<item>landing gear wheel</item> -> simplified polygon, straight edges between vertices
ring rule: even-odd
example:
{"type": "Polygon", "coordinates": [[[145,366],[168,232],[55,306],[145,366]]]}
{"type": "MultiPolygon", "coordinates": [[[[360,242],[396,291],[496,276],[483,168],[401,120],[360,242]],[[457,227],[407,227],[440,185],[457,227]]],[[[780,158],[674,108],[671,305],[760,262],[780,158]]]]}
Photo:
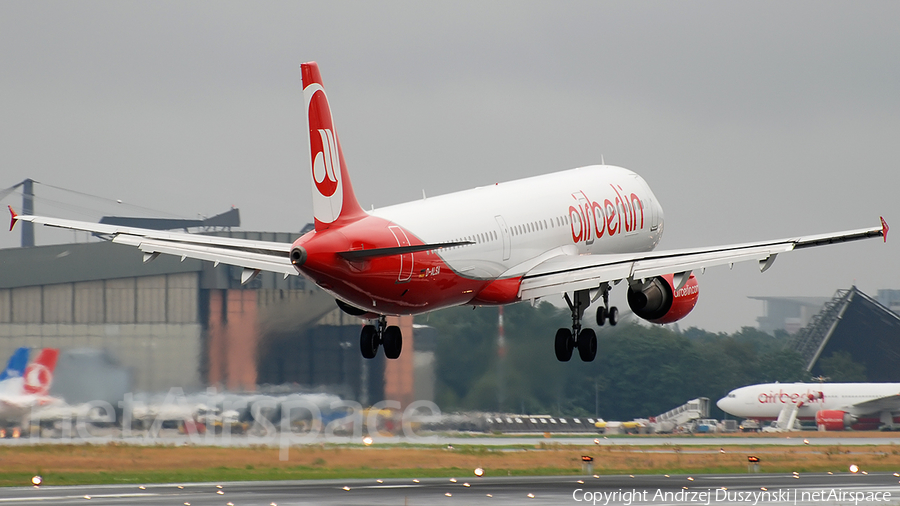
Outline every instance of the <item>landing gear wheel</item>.
{"type": "Polygon", "coordinates": [[[395,359],[400,356],[402,348],[402,334],[400,328],[397,326],[387,326],[382,335],[382,342],[384,349],[385,356],[389,359],[395,359]]]}
{"type": "Polygon", "coordinates": [[[611,326],[615,326],[618,322],[618,311],[617,307],[613,306],[609,309],[608,315],[608,319],[611,326]]]}
{"type": "Polygon", "coordinates": [[[555,345],[555,350],[557,359],[562,362],[566,362],[571,359],[575,343],[573,335],[570,329],[565,328],[561,328],[556,332],[555,345]]]}
{"type": "Polygon", "coordinates": [[[577,346],[581,360],[585,362],[590,362],[595,359],[597,351],[597,340],[595,331],[589,328],[585,328],[579,333],[577,341],[577,346]]]}
{"type": "Polygon", "coordinates": [[[365,325],[362,329],[360,339],[360,347],[363,358],[370,359],[375,357],[377,353],[379,344],[378,337],[378,333],[376,327],[373,325],[365,325]]]}
{"type": "Polygon", "coordinates": [[[598,326],[603,326],[607,317],[607,309],[603,306],[599,306],[596,312],[596,321],[598,326]]]}

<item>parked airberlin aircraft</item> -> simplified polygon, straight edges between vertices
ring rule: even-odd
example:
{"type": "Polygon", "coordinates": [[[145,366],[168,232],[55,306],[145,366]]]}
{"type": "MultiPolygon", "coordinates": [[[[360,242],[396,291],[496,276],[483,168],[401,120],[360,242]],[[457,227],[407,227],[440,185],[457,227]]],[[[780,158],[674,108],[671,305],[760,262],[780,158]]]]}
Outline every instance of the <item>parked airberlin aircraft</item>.
{"type": "Polygon", "coordinates": [[[842,430],[849,428],[868,430],[879,428],[895,428],[895,422],[900,422],[900,383],[772,383],[747,386],[735,389],[717,402],[717,406],[724,411],[737,417],[761,420],[777,420],[785,410],[790,411],[796,406],[796,420],[815,420],[817,425],[825,430],[842,430]]]}
{"type": "Polygon", "coordinates": [[[246,282],[263,270],[307,277],[334,296],[343,311],[372,320],[362,329],[360,341],[363,357],[374,358],[380,345],[389,359],[401,354],[402,339],[399,327],[386,325],[385,315],[417,314],[455,305],[500,305],[562,294],[571,310],[572,326],[557,330],[554,347],[559,361],[569,361],[575,347],[584,362],[595,359],[597,342],[594,330],[581,327],[586,307],[597,302],[596,323],[616,325],[619,312],[607,302],[610,288],[625,280],[629,307],[637,316],[656,323],[671,323],[689,314],[698,299],[698,286],[692,272],[712,266],[757,260],[762,271],[770,267],[778,254],[796,249],[887,235],[887,225],[850,231],[736,245],[653,252],[664,231],[664,211],[645,180],[630,170],[606,165],[589,166],[406,203],[368,212],[362,209],[355,196],[318,66],[313,62],[301,64],[311,158],[309,167],[315,228],[291,244],[274,243],[140,229],[35,216],[15,216],[11,219],[92,232],[108,236],[113,242],[140,247],[147,262],[162,253],[243,266],[242,281],[246,282]]]}

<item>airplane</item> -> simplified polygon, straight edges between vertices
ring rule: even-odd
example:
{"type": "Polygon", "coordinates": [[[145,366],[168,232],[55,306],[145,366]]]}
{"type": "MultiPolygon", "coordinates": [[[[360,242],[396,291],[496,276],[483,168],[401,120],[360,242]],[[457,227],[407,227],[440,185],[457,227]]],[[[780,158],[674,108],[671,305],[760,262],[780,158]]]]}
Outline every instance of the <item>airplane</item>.
{"type": "Polygon", "coordinates": [[[143,251],[145,263],[164,253],[243,267],[241,279],[244,284],[263,271],[305,276],[333,296],[341,310],[371,321],[361,329],[360,348],[364,358],[374,358],[380,346],[389,360],[399,357],[403,346],[400,328],[386,325],[386,315],[414,315],[456,305],[484,306],[509,304],[562,294],[571,312],[572,326],[557,330],[554,343],[557,360],[569,362],[576,347],[583,362],[594,360],[597,350],[596,332],[581,325],[586,309],[595,302],[597,325],[618,323],[618,308],[609,305],[609,289],[625,280],[629,307],[638,316],[653,323],[672,323],[686,316],[697,303],[699,288],[694,273],[713,266],[756,260],[762,272],[770,268],[778,254],[815,246],[887,236],[888,226],[883,217],[879,227],[750,243],[654,252],[665,229],[663,208],[645,180],[628,169],[602,164],[491,185],[364,212],[355,195],[317,63],[301,63],[301,77],[308,124],[314,229],[290,244],[161,231],[36,216],[18,216],[10,206],[11,230],[17,220],[91,232],[143,251]]]}
{"type": "Polygon", "coordinates": [[[0,390],[4,389],[3,388],[2,384],[9,379],[23,376],[24,374],[28,359],[29,353],[29,348],[25,347],[20,347],[12,354],[6,367],[0,374],[0,390]]]}
{"type": "Polygon", "coordinates": [[[725,412],[737,417],[759,420],[776,420],[779,431],[793,429],[795,420],[814,420],[821,430],[842,430],[849,428],[860,430],[870,430],[878,428],[895,429],[895,422],[900,422],[900,383],[771,383],[746,386],[733,390],[717,402],[717,406],[725,412]]]}
{"type": "MultiPolygon", "coordinates": [[[[50,404],[59,400],[48,395],[59,353],[58,349],[44,347],[32,363],[24,368],[23,374],[16,376],[12,376],[0,383],[0,437],[5,437],[10,433],[14,438],[19,435],[21,427],[28,425],[27,421],[32,409],[50,404]],[[13,430],[7,432],[8,427],[13,430]]],[[[15,353],[13,358],[18,357],[15,353]]]]}

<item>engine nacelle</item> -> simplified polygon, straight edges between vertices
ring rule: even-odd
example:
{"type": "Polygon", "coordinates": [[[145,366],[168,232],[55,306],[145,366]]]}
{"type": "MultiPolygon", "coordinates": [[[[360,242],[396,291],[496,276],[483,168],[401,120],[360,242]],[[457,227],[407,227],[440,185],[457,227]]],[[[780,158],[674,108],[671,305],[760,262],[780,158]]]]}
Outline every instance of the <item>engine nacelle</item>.
{"type": "Polygon", "coordinates": [[[628,305],[636,315],[648,321],[661,324],[672,323],[685,317],[695,307],[699,294],[699,287],[696,279],[692,274],[681,289],[675,290],[673,279],[675,275],[670,274],[653,278],[649,283],[645,283],[641,290],[637,291],[629,287],[627,294],[628,305]]]}
{"type": "Polygon", "coordinates": [[[850,427],[857,421],[856,417],[842,410],[821,410],[816,413],[816,424],[820,431],[840,431],[850,427]]]}
{"type": "Polygon", "coordinates": [[[339,299],[335,299],[337,306],[344,312],[350,315],[369,320],[377,319],[381,316],[379,314],[370,312],[356,307],[349,304],[339,299]]]}

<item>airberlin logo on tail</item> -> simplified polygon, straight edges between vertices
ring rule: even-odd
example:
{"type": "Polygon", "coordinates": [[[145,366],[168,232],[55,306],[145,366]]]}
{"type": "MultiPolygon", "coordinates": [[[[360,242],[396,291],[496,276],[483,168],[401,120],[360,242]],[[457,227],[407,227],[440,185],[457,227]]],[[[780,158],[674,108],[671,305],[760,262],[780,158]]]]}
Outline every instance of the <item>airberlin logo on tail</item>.
{"type": "Polygon", "coordinates": [[[303,90],[307,103],[307,110],[309,125],[309,139],[311,162],[311,173],[313,181],[313,209],[316,220],[323,223],[331,223],[337,220],[341,213],[343,202],[341,155],[326,94],[320,83],[311,83],[303,90]]]}
{"type": "Polygon", "coordinates": [[[601,203],[590,199],[583,191],[571,195],[577,202],[569,207],[569,215],[573,241],[576,243],[583,242],[590,244],[597,238],[632,232],[644,228],[644,212],[642,200],[634,193],[628,194],[620,186],[610,184],[613,193],[601,203]]]}
{"type": "Polygon", "coordinates": [[[313,174],[316,187],[320,194],[326,197],[331,197],[337,190],[340,171],[340,159],[338,153],[336,144],[332,130],[323,129],[319,129],[318,132],[321,138],[322,149],[315,154],[313,161],[313,174]]]}

